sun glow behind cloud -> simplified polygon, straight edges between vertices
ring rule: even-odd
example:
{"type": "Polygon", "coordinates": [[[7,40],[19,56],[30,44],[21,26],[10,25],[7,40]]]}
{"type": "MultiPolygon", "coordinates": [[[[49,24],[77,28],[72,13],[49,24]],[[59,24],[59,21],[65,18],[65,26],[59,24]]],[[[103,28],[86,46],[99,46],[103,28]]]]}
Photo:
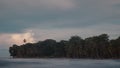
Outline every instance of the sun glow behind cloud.
{"type": "Polygon", "coordinates": [[[27,32],[26,33],[18,34],[13,34],[11,35],[11,39],[12,43],[19,44],[17,45],[23,44],[23,40],[26,39],[27,43],[33,43],[34,42],[33,33],[27,32]]]}
{"type": "Polygon", "coordinates": [[[33,35],[32,31],[28,31],[26,32],[21,33],[7,34],[1,34],[0,37],[0,45],[1,43],[0,47],[5,48],[10,46],[14,44],[21,45],[24,43],[23,40],[26,39],[27,43],[34,43],[35,41],[34,36],[33,38],[34,34],[33,35]]]}

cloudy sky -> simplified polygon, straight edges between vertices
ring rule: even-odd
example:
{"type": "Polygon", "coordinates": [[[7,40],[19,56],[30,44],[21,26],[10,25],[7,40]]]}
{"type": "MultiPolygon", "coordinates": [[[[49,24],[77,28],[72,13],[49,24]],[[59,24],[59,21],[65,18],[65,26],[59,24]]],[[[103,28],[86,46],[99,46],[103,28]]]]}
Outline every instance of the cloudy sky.
{"type": "Polygon", "coordinates": [[[110,38],[118,38],[116,37],[120,36],[120,0],[0,0],[0,52],[1,50],[0,54],[2,54],[4,50],[8,49],[12,44],[23,44],[23,41],[21,41],[25,38],[29,42],[35,42],[40,40],[51,39],[59,40],[64,39],[69,39],[71,35],[76,35],[80,36],[84,38],[95,35],[100,35],[98,34],[106,33],[110,35],[110,38]]]}

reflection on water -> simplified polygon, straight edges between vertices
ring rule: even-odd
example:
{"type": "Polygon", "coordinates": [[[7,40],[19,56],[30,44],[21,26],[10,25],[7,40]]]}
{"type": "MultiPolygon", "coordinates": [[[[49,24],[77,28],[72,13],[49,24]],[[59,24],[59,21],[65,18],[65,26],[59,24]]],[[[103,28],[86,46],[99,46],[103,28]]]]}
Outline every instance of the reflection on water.
{"type": "Polygon", "coordinates": [[[82,59],[0,59],[0,68],[27,68],[25,67],[32,68],[120,68],[120,60],[96,60],[82,59]]]}

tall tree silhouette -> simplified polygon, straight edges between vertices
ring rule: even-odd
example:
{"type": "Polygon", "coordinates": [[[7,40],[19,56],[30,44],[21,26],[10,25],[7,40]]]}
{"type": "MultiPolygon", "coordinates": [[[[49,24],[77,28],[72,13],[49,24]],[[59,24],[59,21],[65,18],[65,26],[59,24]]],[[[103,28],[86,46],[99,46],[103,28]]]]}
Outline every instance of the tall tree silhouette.
{"type": "Polygon", "coordinates": [[[22,41],[25,43],[28,41],[25,39],[22,41]]]}

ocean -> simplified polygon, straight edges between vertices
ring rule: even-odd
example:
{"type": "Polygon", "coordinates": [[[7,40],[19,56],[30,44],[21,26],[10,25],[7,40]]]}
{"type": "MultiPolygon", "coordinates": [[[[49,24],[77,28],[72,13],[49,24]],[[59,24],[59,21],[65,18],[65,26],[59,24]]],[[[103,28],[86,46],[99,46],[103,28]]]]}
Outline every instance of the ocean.
{"type": "Polygon", "coordinates": [[[7,58],[5,59],[1,58],[0,61],[0,68],[120,68],[120,60],[117,59],[115,60],[110,59],[112,60],[102,60],[88,59],[52,59],[48,58],[47,60],[47,58],[41,59],[11,59],[13,58],[9,59],[7,58]]]}

